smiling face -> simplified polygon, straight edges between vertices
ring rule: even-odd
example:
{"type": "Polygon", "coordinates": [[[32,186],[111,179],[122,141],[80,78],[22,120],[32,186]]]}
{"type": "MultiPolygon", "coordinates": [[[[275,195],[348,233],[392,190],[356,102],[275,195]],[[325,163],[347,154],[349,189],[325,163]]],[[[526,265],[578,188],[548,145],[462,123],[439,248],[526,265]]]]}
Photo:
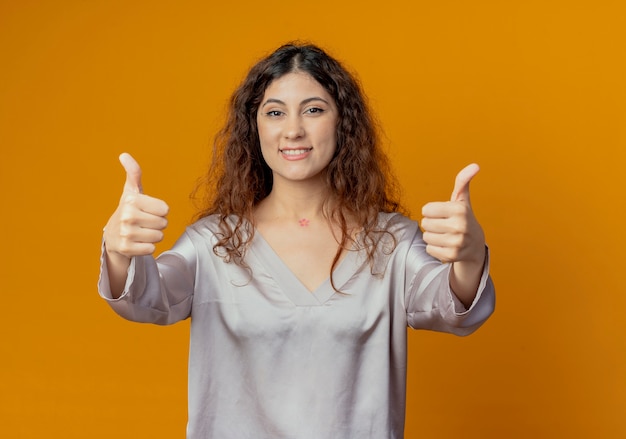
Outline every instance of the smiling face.
{"type": "Polygon", "coordinates": [[[332,159],[336,149],[336,132],[338,113],[334,100],[324,88],[307,73],[295,72],[285,75],[273,81],[266,89],[257,114],[257,125],[262,154],[264,159],[272,171],[275,185],[287,181],[303,181],[319,178],[332,159]]]}

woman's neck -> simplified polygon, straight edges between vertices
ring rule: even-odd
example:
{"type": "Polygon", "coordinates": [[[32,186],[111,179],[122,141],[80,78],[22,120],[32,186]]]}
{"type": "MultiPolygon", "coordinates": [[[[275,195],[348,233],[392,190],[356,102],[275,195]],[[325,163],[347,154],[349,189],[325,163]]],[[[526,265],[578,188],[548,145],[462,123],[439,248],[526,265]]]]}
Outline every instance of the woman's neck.
{"type": "Polygon", "coordinates": [[[256,206],[255,213],[256,221],[274,221],[279,220],[293,222],[297,222],[302,226],[307,226],[310,221],[318,221],[325,218],[324,211],[324,207],[328,208],[329,195],[325,185],[321,182],[291,182],[288,184],[282,184],[275,181],[274,187],[269,195],[256,206]]]}

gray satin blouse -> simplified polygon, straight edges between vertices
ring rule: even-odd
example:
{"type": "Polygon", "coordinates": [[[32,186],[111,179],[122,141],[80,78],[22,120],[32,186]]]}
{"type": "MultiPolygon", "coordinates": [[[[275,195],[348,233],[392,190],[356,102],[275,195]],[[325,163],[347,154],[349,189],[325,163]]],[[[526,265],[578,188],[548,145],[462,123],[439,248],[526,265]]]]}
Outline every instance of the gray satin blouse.
{"type": "Polygon", "coordinates": [[[191,317],[187,438],[280,439],[364,439],[403,438],[405,409],[407,326],[466,335],[478,328],[494,310],[495,296],[486,261],[476,300],[467,311],[449,289],[449,268],[427,254],[417,223],[398,214],[381,214],[379,219],[395,236],[398,244],[391,254],[379,256],[373,271],[360,251],[350,251],[334,270],[334,283],[341,293],[335,293],[328,280],[311,294],[290,271],[260,234],[256,233],[245,259],[252,272],[231,263],[226,263],[213,252],[217,222],[215,217],[207,217],[190,226],[170,251],[163,253],[155,260],[151,257],[133,257],[124,293],[119,299],[111,299],[106,263],[103,257],[98,291],[119,315],[133,321],[169,324],[191,317]]]}

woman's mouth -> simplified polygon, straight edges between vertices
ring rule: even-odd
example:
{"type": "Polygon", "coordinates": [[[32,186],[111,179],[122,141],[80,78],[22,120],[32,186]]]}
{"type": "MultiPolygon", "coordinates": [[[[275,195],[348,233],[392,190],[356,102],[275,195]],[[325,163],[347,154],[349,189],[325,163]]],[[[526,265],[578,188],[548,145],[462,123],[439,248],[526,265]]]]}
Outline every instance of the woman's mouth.
{"type": "Polygon", "coordinates": [[[280,149],[281,153],[286,155],[293,156],[298,155],[305,154],[312,150],[311,146],[308,148],[298,148],[280,149]]]}
{"type": "Polygon", "coordinates": [[[298,160],[306,158],[312,150],[312,147],[296,147],[292,148],[278,149],[283,157],[288,160],[298,160]]]}

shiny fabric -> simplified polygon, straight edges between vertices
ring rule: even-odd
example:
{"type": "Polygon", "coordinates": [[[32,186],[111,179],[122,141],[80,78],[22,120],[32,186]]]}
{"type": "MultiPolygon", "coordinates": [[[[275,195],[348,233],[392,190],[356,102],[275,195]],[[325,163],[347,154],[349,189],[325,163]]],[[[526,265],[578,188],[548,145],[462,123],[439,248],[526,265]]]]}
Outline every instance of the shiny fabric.
{"type": "Polygon", "coordinates": [[[379,220],[395,237],[397,245],[391,254],[380,254],[372,269],[361,251],[349,251],[334,272],[334,282],[340,293],[333,290],[328,280],[313,292],[309,292],[290,271],[260,234],[256,233],[245,259],[251,270],[226,262],[213,253],[217,223],[215,217],[205,218],[190,226],[170,251],[163,253],[156,261],[151,257],[137,257],[132,260],[124,293],[117,299],[111,299],[106,264],[103,257],[99,287],[100,294],[120,316],[134,321],[169,324],[191,317],[189,369],[189,415],[187,433],[189,439],[222,438],[245,439],[332,439],[403,438],[405,407],[407,326],[466,335],[478,328],[494,310],[495,295],[486,262],[477,297],[468,311],[449,290],[449,268],[427,254],[417,223],[397,214],[380,214],[379,220]]]}

